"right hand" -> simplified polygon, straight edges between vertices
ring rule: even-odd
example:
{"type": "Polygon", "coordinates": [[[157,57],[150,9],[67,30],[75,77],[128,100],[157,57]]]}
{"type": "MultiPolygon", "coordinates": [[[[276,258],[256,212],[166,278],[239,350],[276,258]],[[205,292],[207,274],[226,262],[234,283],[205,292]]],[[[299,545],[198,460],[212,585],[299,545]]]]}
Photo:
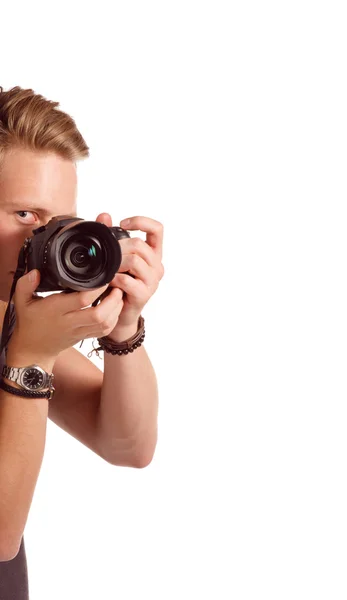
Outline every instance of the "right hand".
{"type": "Polygon", "coordinates": [[[102,287],[77,292],[67,293],[59,292],[46,297],[35,296],[34,292],[40,281],[40,272],[35,268],[36,279],[32,282],[29,281],[29,272],[19,278],[17,282],[13,299],[15,307],[16,320],[14,329],[9,343],[12,347],[21,348],[27,353],[44,357],[55,359],[61,351],[71,347],[83,339],[108,335],[112,331],[116,324],[123,305],[123,292],[118,288],[110,288],[109,293],[96,307],[85,308],[108,289],[109,283],[102,287]]]}

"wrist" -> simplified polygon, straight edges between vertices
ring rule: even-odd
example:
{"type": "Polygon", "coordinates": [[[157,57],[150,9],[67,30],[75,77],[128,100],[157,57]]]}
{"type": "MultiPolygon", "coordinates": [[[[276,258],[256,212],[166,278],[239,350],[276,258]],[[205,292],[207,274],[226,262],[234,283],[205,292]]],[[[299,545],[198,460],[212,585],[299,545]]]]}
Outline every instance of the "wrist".
{"type": "Polygon", "coordinates": [[[19,367],[23,367],[35,364],[39,366],[44,370],[50,374],[53,370],[54,365],[56,358],[43,355],[41,355],[37,352],[33,351],[26,351],[21,347],[15,345],[11,345],[9,342],[5,362],[7,366],[19,367]]]}
{"type": "Polygon", "coordinates": [[[120,343],[127,340],[136,334],[138,327],[138,323],[136,320],[133,324],[125,326],[116,326],[112,332],[106,337],[116,343],[120,343]]]}

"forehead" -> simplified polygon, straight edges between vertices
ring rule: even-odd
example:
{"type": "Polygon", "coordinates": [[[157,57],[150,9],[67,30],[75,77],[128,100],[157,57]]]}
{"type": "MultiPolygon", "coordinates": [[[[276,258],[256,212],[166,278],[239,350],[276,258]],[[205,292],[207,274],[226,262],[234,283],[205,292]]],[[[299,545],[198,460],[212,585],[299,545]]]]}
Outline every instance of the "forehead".
{"type": "Polygon", "coordinates": [[[31,151],[23,149],[15,149],[5,155],[1,163],[0,174],[0,206],[19,206],[18,210],[34,210],[48,216],[63,214],[69,214],[76,215],[77,178],[76,167],[74,163],[53,153],[31,151]]]}

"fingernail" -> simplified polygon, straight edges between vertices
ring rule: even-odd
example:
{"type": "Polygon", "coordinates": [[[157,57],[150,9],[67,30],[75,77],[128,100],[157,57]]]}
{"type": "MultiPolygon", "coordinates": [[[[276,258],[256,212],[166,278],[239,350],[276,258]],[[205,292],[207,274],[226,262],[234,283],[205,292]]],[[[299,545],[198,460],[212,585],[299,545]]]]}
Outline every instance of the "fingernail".
{"type": "Polygon", "coordinates": [[[34,270],[30,271],[29,276],[29,281],[32,282],[36,279],[36,272],[37,271],[34,270]]]}
{"type": "Polygon", "coordinates": [[[130,218],[126,219],[125,219],[121,221],[122,225],[122,227],[125,226],[125,227],[130,224],[130,218]]]}

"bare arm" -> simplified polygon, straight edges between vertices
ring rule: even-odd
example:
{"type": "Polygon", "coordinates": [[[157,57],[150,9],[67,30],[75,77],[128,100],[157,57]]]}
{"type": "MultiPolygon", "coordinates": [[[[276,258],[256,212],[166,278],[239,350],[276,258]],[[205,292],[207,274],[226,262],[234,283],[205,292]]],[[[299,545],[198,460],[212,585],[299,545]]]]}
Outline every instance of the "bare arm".
{"type": "MultiPolygon", "coordinates": [[[[15,557],[18,553],[41,467],[45,447],[48,407],[49,400],[45,398],[26,398],[17,396],[0,389],[0,561],[7,561],[15,557]]],[[[25,366],[31,364],[37,364],[47,371],[52,372],[54,364],[54,359],[26,353],[21,347],[11,345],[11,339],[8,346],[6,365],[12,366],[25,366]]],[[[16,383],[6,380],[4,381],[14,387],[19,387],[16,383]]]]}

